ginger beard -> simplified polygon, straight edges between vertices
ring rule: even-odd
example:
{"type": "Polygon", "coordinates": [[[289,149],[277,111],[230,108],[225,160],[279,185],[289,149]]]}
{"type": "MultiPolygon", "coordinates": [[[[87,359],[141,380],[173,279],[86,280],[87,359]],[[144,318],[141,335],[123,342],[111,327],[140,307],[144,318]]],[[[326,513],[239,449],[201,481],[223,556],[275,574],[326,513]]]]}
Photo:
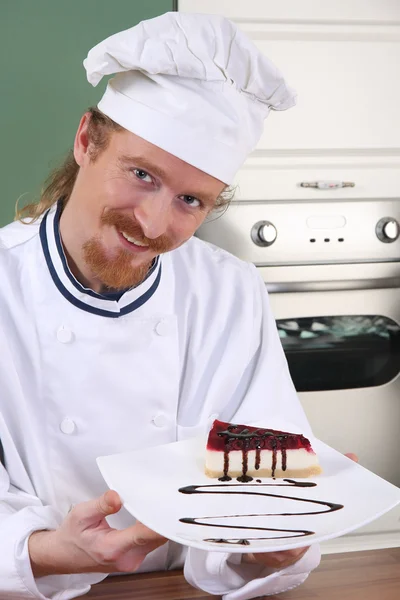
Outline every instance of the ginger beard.
{"type": "MultiPolygon", "coordinates": [[[[144,280],[150,268],[154,258],[146,262],[135,265],[135,255],[124,248],[118,248],[112,252],[106,251],[100,239],[93,237],[82,246],[83,258],[93,274],[105,287],[116,290],[124,290],[137,285],[144,280]]],[[[145,237],[139,223],[113,209],[108,211],[101,216],[101,225],[113,227],[142,243],[148,245],[148,249],[157,255],[171,250],[174,246],[172,241],[166,234],[154,239],[149,239],[145,237]]]]}

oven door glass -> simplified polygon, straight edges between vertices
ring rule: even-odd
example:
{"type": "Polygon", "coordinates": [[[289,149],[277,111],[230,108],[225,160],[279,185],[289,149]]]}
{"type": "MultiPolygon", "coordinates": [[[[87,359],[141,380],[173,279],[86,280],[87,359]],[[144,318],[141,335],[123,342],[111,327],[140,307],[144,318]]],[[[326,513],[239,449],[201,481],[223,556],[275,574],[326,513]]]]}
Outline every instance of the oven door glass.
{"type": "Polygon", "coordinates": [[[313,317],[277,320],[277,326],[295,387],[298,392],[362,388],[382,385],[394,379],[400,371],[400,326],[391,319],[381,316],[359,315],[361,316],[335,316],[313,317]]]}

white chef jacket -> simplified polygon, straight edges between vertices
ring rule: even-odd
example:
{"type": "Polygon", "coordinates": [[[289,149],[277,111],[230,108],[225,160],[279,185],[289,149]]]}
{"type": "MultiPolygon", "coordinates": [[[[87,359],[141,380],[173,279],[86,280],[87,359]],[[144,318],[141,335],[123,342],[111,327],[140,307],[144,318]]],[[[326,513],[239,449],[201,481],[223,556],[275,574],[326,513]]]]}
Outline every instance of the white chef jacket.
{"type": "MultiPolygon", "coordinates": [[[[305,434],[311,431],[293,387],[264,286],[254,266],[194,237],[179,248],[157,259],[144,283],[122,294],[102,295],[81,286],[68,269],[59,234],[60,208],[53,207],[35,224],[12,223],[0,230],[0,438],[4,448],[6,468],[0,467],[0,598],[67,600],[86,593],[105,574],[53,575],[34,579],[31,569],[27,541],[33,531],[58,527],[72,505],[101,495],[108,489],[96,465],[95,457],[187,439],[201,433],[214,418],[245,423],[271,419],[289,421],[305,434]]],[[[303,582],[320,560],[319,546],[313,546],[297,564],[281,570],[241,564],[241,555],[218,552],[206,552],[169,542],[146,557],[140,571],[176,568],[184,564],[184,575],[192,585],[228,600],[242,600],[285,591],[303,582]]],[[[123,509],[108,519],[111,526],[121,528],[131,525],[134,519],[123,509]]]]}

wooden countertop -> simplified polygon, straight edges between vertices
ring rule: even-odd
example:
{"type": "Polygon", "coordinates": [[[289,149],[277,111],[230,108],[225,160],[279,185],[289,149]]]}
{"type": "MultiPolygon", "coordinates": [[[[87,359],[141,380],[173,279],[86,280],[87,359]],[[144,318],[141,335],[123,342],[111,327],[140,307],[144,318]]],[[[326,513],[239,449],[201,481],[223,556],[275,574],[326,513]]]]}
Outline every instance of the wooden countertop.
{"type": "MultiPolygon", "coordinates": [[[[279,595],[264,597],[271,600],[400,600],[400,546],[399,548],[325,555],[322,559],[320,566],[311,574],[304,584],[293,590],[279,595]]],[[[111,577],[93,587],[83,599],[100,600],[205,600],[218,597],[206,594],[191,587],[184,579],[181,571],[170,571],[111,577]]]]}

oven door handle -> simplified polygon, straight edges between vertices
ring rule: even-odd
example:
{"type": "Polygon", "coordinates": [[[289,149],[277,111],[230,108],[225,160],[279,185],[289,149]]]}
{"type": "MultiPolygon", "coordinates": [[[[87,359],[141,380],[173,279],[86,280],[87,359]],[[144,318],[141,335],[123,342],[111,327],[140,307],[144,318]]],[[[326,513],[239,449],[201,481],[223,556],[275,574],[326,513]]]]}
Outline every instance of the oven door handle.
{"type": "Polygon", "coordinates": [[[269,293],[313,292],[328,291],[357,290],[363,290],[386,289],[391,288],[395,289],[400,287],[400,277],[395,277],[391,278],[380,278],[370,279],[348,280],[315,281],[287,282],[264,282],[269,293]]]}

